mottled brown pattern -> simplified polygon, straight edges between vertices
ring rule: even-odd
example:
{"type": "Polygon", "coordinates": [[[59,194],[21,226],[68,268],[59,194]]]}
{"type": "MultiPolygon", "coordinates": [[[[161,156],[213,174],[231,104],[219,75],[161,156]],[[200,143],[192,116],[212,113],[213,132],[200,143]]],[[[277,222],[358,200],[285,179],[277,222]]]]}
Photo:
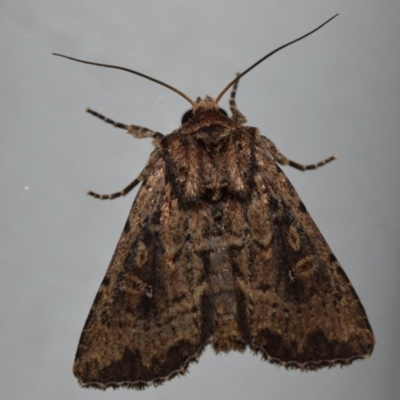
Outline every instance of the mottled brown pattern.
{"type": "Polygon", "coordinates": [[[100,389],[124,387],[139,389],[160,384],[187,371],[189,364],[196,361],[209,343],[216,352],[243,351],[247,348],[269,361],[290,368],[309,370],[348,364],[371,355],[375,340],[364,310],[354,289],[294,189],[277,164],[288,165],[302,171],[319,168],[335,159],[335,155],[312,165],[302,165],[288,159],[256,128],[245,126],[246,118],[237,108],[235,98],[239,79],[272,54],[312,34],[337,16],[335,15],[314,30],[270,52],[240,74],[224,88],[214,100],[210,97],[194,101],[176,88],[136,71],[113,65],[90,62],[54,53],[59,56],[87,64],[127,71],[167,87],[186,99],[193,107],[183,115],[181,128],[165,136],[144,127],[122,124],[88,108],[89,113],[137,138],[152,138],[155,148],[146,166],[137,178],[121,191],[106,195],[87,192],[97,199],[113,199],[128,194],[137,184],[142,183],[106,274],[92,306],[80,339],[73,370],[81,385],[100,389]],[[232,86],[230,102],[231,118],[218,105],[219,99],[232,86]]]}
{"type": "Polygon", "coordinates": [[[142,184],[108,270],[86,322],[79,345],[74,366],[74,373],[82,386],[102,389],[121,386],[139,389],[161,383],[185,372],[191,362],[197,361],[207,344],[211,344],[216,352],[241,351],[248,348],[268,361],[292,368],[311,370],[327,366],[350,364],[353,360],[370,356],[374,345],[374,338],[364,310],[351,284],[293,188],[276,163],[289,164],[270,141],[260,135],[258,129],[242,125],[236,105],[232,105],[236,117],[228,118],[210,98],[198,99],[191,113],[184,116],[186,121],[178,130],[155,141],[156,148],[141,176],[142,184]]]}

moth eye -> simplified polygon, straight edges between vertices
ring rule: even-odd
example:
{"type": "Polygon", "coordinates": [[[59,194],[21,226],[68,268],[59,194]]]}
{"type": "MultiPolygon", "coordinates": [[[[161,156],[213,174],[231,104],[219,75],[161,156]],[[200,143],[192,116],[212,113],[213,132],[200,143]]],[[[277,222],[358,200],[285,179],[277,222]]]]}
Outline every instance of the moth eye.
{"type": "Polygon", "coordinates": [[[187,121],[193,117],[193,114],[192,109],[191,109],[184,113],[184,114],[181,121],[182,124],[186,123],[187,121]]]}
{"type": "Polygon", "coordinates": [[[219,113],[223,115],[228,116],[227,112],[223,109],[221,108],[219,108],[219,113]]]}

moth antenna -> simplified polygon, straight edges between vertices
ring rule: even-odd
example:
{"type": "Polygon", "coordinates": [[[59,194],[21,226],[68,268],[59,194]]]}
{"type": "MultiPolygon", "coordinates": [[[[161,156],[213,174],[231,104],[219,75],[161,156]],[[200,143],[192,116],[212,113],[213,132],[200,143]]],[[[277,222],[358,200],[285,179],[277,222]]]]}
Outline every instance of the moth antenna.
{"type": "Polygon", "coordinates": [[[321,25],[304,35],[279,47],[274,50],[263,57],[240,74],[227,85],[220,93],[215,99],[215,103],[218,104],[218,103],[222,97],[227,91],[231,86],[251,70],[270,56],[286,47],[299,41],[314,33],[332,20],[340,14],[336,14],[321,25]]]}
{"type": "Polygon", "coordinates": [[[75,61],[87,64],[104,67],[116,69],[126,71],[137,75],[147,79],[168,88],[181,96],[189,102],[193,107],[196,103],[189,97],[179,90],[161,81],[139,72],[126,68],[118,66],[106,64],[97,63],[83,60],[56,53],[52,53],[53,55],[58,56],[75,61]]]}

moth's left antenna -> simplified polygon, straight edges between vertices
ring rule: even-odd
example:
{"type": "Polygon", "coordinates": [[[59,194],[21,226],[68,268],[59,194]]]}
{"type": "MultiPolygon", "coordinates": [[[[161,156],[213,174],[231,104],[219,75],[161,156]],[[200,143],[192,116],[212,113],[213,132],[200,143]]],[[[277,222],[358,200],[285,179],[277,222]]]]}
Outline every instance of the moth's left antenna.
{"type": "Polygon", "coordinates": [[[168,88],[178,94],[184,98],[193,106],[195,105],[195,102],[189,97],[179,90],[161,81],[139,72],[126,68],[118,66],[106,64],[97,63],[83,60],[56,53],[52,53],[53,55],[58,56],[75,61],[87,64],[98,66],[126,71],[137,75],[147,79],[168,88]]]}

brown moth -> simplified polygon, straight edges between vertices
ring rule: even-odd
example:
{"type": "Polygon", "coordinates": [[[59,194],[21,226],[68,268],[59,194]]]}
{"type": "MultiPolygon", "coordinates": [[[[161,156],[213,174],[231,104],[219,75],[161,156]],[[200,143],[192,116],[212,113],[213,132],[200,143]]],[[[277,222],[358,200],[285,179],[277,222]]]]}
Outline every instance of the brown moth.
{"type": "Polygon", "coordinates": [[[183,116],[181,127],[166,136],[145,128],[115,122],[92,110],[88,112],[138,138],[152,137],[155,147],[146,166],[138,177],[121,192],[108,195],[88,194],[101,199],[112,199],[128,193],[133,187],[142,182],[107,272],[95,299],[81,336],[73,370],[81,386],[101,389],[123,387],[142,389],[150,385],[157,385],[186,372],[191,362],[196,362],[207,345],[211,344],[215,352],[243,351],[248,348],[272,363],[302,370],[315,370],[336,365],[346,365],[370,355],[374,345],[374,337],[362,304],[347,277],[296,192],[277,164],[289,165],[300,170],[314,169],[335,159],[336,155],[316,164],[303,166],[284,157],[269,139],[261,135],[257,128],[243,125],[247,120],[236,107],[235,96],[239,79],[258,64],[279,50],[311,34],[333,19],[336,15],[313,31],[271,52],[234,79],[214,100],[210,96],[194,101],[176,89],[138,72],[115,66],[93,63],[63,56],[84,63],[125,70],[162,84],[180,94],[191,103],[192,109],[183,116]],[[231,85],[230,118],[217,104],[231,85]]]}

